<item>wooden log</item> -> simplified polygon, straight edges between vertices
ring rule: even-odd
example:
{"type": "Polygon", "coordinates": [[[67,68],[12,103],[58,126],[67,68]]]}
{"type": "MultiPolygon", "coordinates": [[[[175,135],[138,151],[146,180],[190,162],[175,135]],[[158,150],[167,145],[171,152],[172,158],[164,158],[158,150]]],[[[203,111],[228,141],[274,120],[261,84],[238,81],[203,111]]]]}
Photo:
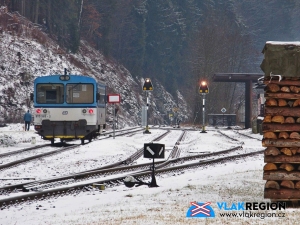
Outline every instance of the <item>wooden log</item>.
{"type": "Polygon", "coordinates": [[[265,155],[268,156],[273,155],[271,156],[276,156],[281,154],[278,148],[274,147],[267,147],[264,152],[265,155]]]}
{"type": "Polygon", "coordinates": [[[281,152],[285,155],[288,156],[292,156],[293,154],[291,150],[289,149],[291,148],[285,148],[287,147],[283,148],[279,151],[281,152]]]}
{"type": "Polygon", "coordinates": [[[284,123],[285,122],[285,118],[284,117],[280,115],[275,115],[277,116],[273,116],[271,120],[271,122],[278,123],[284,123]]]}
{"type": "Polygon", "coordinates": [[[300,117],[296,119],[296,123],[300,123],[300,117]]]}
{"type": "Polygon", "coordinates": [[[265,171],[273,170],[277,170],[277,168],[276,164],[272,163],[269,163],[265,164],[265,165],[263,169],[265,171]]]}
{"type": "Polygon", "coordinates": [[[284,123],[293,123],[291,124],[295,123],[295,119],[292,117],[286,117],[284,123]]]}
{"type": "Polygon", "coordinates": [[[300,191],[298,189],[280,188],[279,190],[277,189],[269,189],[265,188],[264,193],[264,198],[275,199],[300,199],[300,191]]]}
{"type": "Polygon", "coordinates": [[[280,91],[280,86],[278,84],[270,83],[266,85],[268,86],[265,87],[265,91],[273,92],[277,92],[280,91]]]}
{"type": "Polygon", "coordinates": [[[277,135],[273,132],[266,132],[263,134],[264,138],[273,139],[277,139],[277,135]]]}
{"type": "Polygon", "coordinates": [[[293,171],[295,169],[293,165],[289,163],[284,163],[282,164],[281,164],[279,168],[283,169],[287,171],[293,171]]]}
{"type": "Polygon", "coordinates": [[[263,174],[263,180],[275,180],[279,181],[286,180],[291,180],[300,181],[300,171],[293,171],[289,172],[281,170],[279,171],[264,171],[263,174]]]}
{"type": "Polygon", "coordinates": [[[280,185],[281,186],[287,188],[289,188],[294,189],[295,185],[294,185],[293,181],[289,180],[285,180],[281,182],[280,185]]]}
{"type": "Polygon", "coordinates": [[[290,134],[290,138],[293,139],[300,139],[300,134],[297,132],[293,132],[290,134]]]}
{"type": "Polygon", "coordinates": [[[290,86],[290,88],[291,92],[295,93],[299,93],[300,88],[296,86],[290,86]]]}
{"type": "Polygon", "coordinates": [[[280,189],[280,184],[279,186],[278,182],[274,181],[267,181],[265,185],[265,188],[270,189],[268,188],[276,189],[280,189]]]}
{"type": "MultiPolygon", "coordinates": [[[[270,123],[272,118],[272,116],[268,115],[264,117],[263,123],[270,123]]],[[[300,118],[299,119],[300,121],[300,118]]]]}
{"type": "Polygon", "coordinates": [[[298,93],[285,93],[280,92],[276,93],[264,93],[264,97],[267,98],[283,99],[298,99],[300,98],[300,94],[298,93]]]}
{"type": "Polygon", "coordinates": [[[283,92],[290,92],[290,88],[287,86],[283,86],[283,88],[282,86],[280,90],[283,92]]]}
{"type": "Polygon", "coordinates": [[[268,106],[277,106],[278,104],[276,99],[272,98],[269,98],[271,99],[267,99],[265,102],[265,105],[268,106]]]}
{"type": "Polygon", "coordinates": [[[274,123],[264,123],[263,122],[262,127],[263,132],[272,132],[286,131],[291,132],[296,131],[300,131],[300,124],[294,123],[289,124],[287,123],[282,124],[274,123]]]}
{"type": "MultiPolygon", "coordinates": [[[[292,106],[295,107],[299,106],[300,104],[300,99],[296,99],[298,100],[295,100],[292,106]]],[[[274,103],[273,102],[273,104],[274,104],[274,103]]]]}
{"type": "MultiPolygon", "coordinates": [[[[294,147],[290,148],[290,149],[293,155],[297,155],[296,154],[299,149],[300,148],[294,147]]],[[[299,160],[299,162],[300,162],[300,161],[299,160]]]]}
{"type": "Polygon", "coordinates": [[[300,181],[297,181],[295,184],[295,188],[298,189],[300,189],[300,181]]]}
{"type": "Polygon", "coordinates": [[[287,79],[281,80],[282,81],[271,79],[273,80],[264,80],[264,84],[266,85],[273,84],[277,84],[279,87],[279,85],[284,86],[300,86],[300,82],[299,78],[298,80],[285,80],[287,79]]]}
{"type": "Polygon", "coordinates": [[[281,138],[286,139],[290,137],[289,133],[285,132],[287,131],[283,131],[279,133],[278,138],[281,138]]]}
{"type": "Polygon", "coordinates": [[[283,116],[300,117],[300,113],[298,108],[296,107],[265,107],[265,115],[269,115],[274,116],[279,115],[283,116]]]}
{"type": "Polygon", "coordinates": [[[262,146],[265,147],[272,147],[270,146],[279,147],[300,147],[300,141],[296,139],[263,139],[262,142],[262,146]]]}
{"type": "Polygon", "coordinates": [[[288,105],[286,100],[284,99],[278,99],[278,106],[283,107],[283,106],[287,106],[288,105]]]}
{"type": "Polygon", "coordinates": [[[300,163],[300,154],[289,156],[290,155],[281,154],[279,155],[274,156],[270,155],[265,155],[264,158],[264,162],[267,163],[300,163]]]}

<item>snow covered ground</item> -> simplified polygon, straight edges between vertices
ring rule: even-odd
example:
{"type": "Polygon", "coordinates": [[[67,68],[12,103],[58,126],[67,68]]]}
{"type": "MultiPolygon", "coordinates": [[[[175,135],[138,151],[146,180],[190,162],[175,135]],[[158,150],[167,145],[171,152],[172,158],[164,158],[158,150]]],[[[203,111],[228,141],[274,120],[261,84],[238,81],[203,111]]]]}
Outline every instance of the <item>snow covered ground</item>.
{"type": "MultiPolygon", "coordinates": [[[[258,211],[224,211],[224,208],[219,208],[217,203],[225,202],[230,205],[240,202],[271,202],[263,198],[263,194],[265,181],[262,179],[264,162],[262,153],[256,156],[233,161],[211,167],[201,167],[180,173],[156,176],[156,180],[159,187],[151,188],[144,186],[129,188],[122,185],[100,191],[82,192],[78,195],[61,197],[40,202],[14,207],[0,211],[0,225],[7,225],[83,225],[87,225],[152,224],[248,224],[269,224],[275,222],[279,224],[297,224],[300,218],[298,209],[287,209],[283,211],[262,210],[258,211]],[[209,201],[215,214],[215,218],[186,217],[192,202],[204,203],[209,201]],[[285,213],[283,218],[267,217],[268,213],[285,213]],[[234,218],[230,215],[222,216],[224,212],[236,212],[244,214],[234,218]],[[264,218],[252,216],[254,212],[264,214],[264,218]]],[[[78,149],[45,158],[42,162],[33,161],[24,166],[19,166],[0,172],[0,179],[29,177],[39,179],[46,176],[52,177],[97,167],[116,161],[124,159],[135,151],[143,147],[143,143],[147,143],[165,131],[150,128],[151,134],[136,133],[138,134],[95,141],[78,149]]],[[[260,151],[264,149],[261,145],[261,141],[247,138],[229,130],[219,129],[225,133],[231,135],[239,141],[232,141],[219,134],[215,129],[208,127],[208,132],[204,134],[199,131],[189,131],[179,146],[182,156],[203,152],[211,152],[243,145],[242,153],[252,150],[260,151]]],[[[31,146],[32,137],[36,137],[36,145],[47,143],[39,138],[32,130],[28,132],[22,131],[22,124],[13,124],[0,129],[0,154],[6,152],[31,146]]],[[[180,131],[174,131],[157,143],[166,144],[166,152],[170,151],[181,133],[180,131]]],[[[2,186],[23,181],[0,180],[2,186]]],[[[257,138],[261,138],[260,134],[252,134],[250,130],[239,131],[257,138]]],[[[149,163],[149,159],[140,159],[139,162],[144,161],[149,163]]],[[[1,159],[0,164],[6,164],[1,159]]]]}

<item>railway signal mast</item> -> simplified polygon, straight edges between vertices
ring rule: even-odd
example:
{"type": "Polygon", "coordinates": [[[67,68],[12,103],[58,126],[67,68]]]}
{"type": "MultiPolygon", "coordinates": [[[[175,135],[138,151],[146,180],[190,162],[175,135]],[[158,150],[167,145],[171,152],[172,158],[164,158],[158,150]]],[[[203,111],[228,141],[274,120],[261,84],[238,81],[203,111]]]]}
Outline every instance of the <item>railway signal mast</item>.
{"type": "Polygon", "coordinates": [[[205,95],[209,93],[209,89],[206,81],[201,81],[199,89],[199,93],[203,96],[203,113],[202,111],[203,119],[202,129],[201,133],[206,133],[205,128],[205,95]]]}
{"type": "Polygon", "coordinates": [[[143,86],[143,91],[146,91],[146,105],[147,103],[146,112],[146,128],[144,133],[148,134],[152,132],[149,131],[148,120],[148,116],[147,114],[150,102],[148,96],[148,91],[153,91],[153,88],[152,83],[150,79],[151,78],[146,78],[143,86]]]}

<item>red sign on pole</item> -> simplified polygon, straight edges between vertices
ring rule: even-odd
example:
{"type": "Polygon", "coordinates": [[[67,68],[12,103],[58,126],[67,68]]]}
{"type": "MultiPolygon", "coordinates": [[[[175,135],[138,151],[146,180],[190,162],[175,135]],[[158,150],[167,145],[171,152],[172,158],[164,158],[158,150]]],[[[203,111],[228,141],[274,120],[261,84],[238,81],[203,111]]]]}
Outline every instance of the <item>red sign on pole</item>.
{"type": "Polygon", "coordinates": [[[109,94],[108,96],[107,94],[108,102],[109,103],[120,103],[120,94],[109,94]]]}

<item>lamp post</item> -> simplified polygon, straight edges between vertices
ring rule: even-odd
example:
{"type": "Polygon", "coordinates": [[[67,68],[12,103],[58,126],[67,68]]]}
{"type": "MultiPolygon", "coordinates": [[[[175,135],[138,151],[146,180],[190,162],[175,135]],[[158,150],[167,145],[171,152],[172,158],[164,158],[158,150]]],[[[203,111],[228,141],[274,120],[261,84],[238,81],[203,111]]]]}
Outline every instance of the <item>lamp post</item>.
{"type": "Polygon", "coordinates": [[[203,122],[202,129],[201,133],[206,133],[205,128],[205,95],[209,93],[209,89],[206,81],[201,81],[199,89],[199,93],[203,96],[203,113],[202,111],[203,117],[203,122]]]}

